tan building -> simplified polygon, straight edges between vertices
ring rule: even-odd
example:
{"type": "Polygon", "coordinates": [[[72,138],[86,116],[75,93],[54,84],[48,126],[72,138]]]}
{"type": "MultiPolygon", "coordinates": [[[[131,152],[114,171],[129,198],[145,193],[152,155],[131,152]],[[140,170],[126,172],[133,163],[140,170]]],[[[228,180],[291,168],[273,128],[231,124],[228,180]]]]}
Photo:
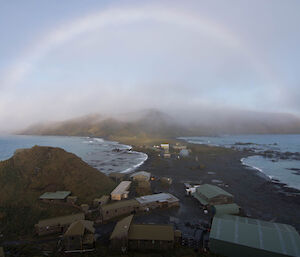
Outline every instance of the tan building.
{"type": "Polygon", "coordinates": [[[162,143],[161,146],[161,150],[162,148],[165,152],[169,152],[169,149],[170,147],[168,143],[162,143]]]}
{"type": "Polygon", "coordinates": [[[100,211],[101,215],[103,221],[107,221],[107,220],[111,219],[124,215],[128,215],[134,213],[135,213],[141,210],[140,205],[138,201],[134,199],[130,200],[124,200],[105,205],[100,207],[100,211]]]}
{"type": "Polygon", "coordinates": [[[115,249],[124,251],[128,249],[143,249],[141,250],[149,249],[166,250],[174,247],[175,241],[178,241],[175,236],[181,236],[181,233],[175,232],[172,225],[165,225],[143,224],[132,224],[133,215],[132,215],[123,219],[117,223],[110,238],[111,242],[111,247],[115,249]]]}
{"type": "Polygon", "coordinates": [[[85,219],[85,215],[83,213],[79,213],[77,214],[65,216],[62,216],[54,218],[47,219],[41,220],[35,225],[36,233],[41,236],[50,234],[55,233],[64,233],[69,226],[71,224],[76,221],[85,219]]]}
{"type": "Polygon", "coordinates": [[[111,193],[111,200],[121,200],[125,198],[128,198],[129,191],[128,190],[131,184],[131,181],[122,181],[111,193]]]}
{"type": "Polygon", "coordinates": [[[63,240],[64,250],[66,253],[77,252],[83,252],[90,251],[95,249],[95,232],[94,223],[93,221],[83,220],[79,220],[77,221],[72,223],[66,231],[63,236],[63,240]]]}

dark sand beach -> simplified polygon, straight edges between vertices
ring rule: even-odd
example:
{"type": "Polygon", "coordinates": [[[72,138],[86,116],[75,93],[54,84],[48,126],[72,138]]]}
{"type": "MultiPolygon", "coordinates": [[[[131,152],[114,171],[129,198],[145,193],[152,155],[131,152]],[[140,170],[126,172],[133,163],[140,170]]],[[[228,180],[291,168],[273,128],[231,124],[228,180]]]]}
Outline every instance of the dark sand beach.
{"type": "Polygon", "coordinates": [[[292,189],[286,188],[281,184],[272,182],[264,177],[260,172],[244,166],[241,162],[241,158],[248,156],[249,153],[224,148],[190,144],[188,148],[192,149],[192,153],[189,157],[178,159],[172,157],[171,159],[164,159],[158,156],[159,153],[141,148],[136,148],[136,150],[144,152],[148,154],[149,158],[139,169],[151,172],[153,176],[161,177],[165,176],[173,178],[173,184],[169,187],[161,188],[160,183],[156,182],[152,183],[154,192],[168,191],[176,196],[180,199],[181,205],[179,209],[172,209],[163,211],[159,211],[155,214],[140,216],[136,219],[142,222],[154,222],[173,223],[183,231],[187,230],[186,223],[195,224],[205,220],[209,222],[210,216],[204,214],[198,202],[191,197],[185,196],[184,182],[196,183],[209,183],[217,185],[234,195],[235,202],[242,207],[244,214],[250,217],[292,225],[300,232],[300,196],[299,191],[292,189]]]}

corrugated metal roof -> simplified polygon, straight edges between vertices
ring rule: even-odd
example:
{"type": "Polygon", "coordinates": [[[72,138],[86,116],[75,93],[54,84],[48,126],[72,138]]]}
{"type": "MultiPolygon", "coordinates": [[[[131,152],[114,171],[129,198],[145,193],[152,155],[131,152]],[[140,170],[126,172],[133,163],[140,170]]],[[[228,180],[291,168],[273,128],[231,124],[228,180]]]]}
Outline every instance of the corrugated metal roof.
{"type": "Polygon", "coordinates": [[[192,192],[192,196],[198,200],[202,205],[208,205],[208,202],[195,191],[196,192],[192,192]]]}
{"type": "Polygon", "coordinates": [[[122,181],[111,193],[111,195],[116,194],[122,194],[130,187],[131,183],[131,181],[122,181]]]}
{"type": "Polygon", "coordinates": [[[57,191],[55,192],[46,192],[40,196],[40,199],[59,200],[63,200],[64,199],[72,193],[69,191],[57,191]]]}
{"type": "Polygon", "coordinates": [[[131,215],[119,221],[116,225],[111,235],[110,239],[116,239],[121,238],[127,236],[129,230],[133,217],[133,215],[131,215]]]}
{"type": "Polygon", "coordinates": [[[230,197],[234,197],[232,195],[221,188],[217,186],[209,184],[204,184],[197,187],[196,192],[199,193],[200,193],[209,199],[213,198],[220,195],[225,195],[230,197]]]}
{"type": "Polygon", "coordinates": [[[128,237],[129,240],[156,240],[169,241],[173,241],[174,239],[174,230],[173,226],[169,225],[156,225],[148,224],[146,225],[142,224],[132,224],[130,227],[128,237]]]}
{"type": "Polygon", "coordinates": [[[210,238],[258,249],[290,256],[300,256],[300,237],[296,230],[292,226],[284,224],[268,222],[255,219],[229,215],[224,215],[214,217],[210,234],[210,238]]]}
{"type": "Polygon", "coordinates": [[[167,201],[171,203],[173,202],[177,202],[180,200],[171,194],[167,193],[161,193],[159,194],[148,195],[136,198],[137,201],[141,204],[147,204],[153,202],[160,202],[167,201]]]}
{"type": "Polygon", "coordinates": [[[216,215],[227,214],[239,214],[240,210],[240,208],[237,204],[233,203],[229,204],[215,205],[212,207],[215,209],[215,213],[216,215]]]}
{"type": "Polygon", "coordinates": [[[102,209],[102,211],[107,211],[116,209],[124,207],[128,207],[132,206],[135,207],[139,206],[139,203],[134,199],[130,199],[132,200],[122,200],[114,203],[108,204],[105,205],[101,207],[102,209]]]}
{"type": "Polygon", "coordinates": [[[95,232],[94,223],[93,221],[85,220],[78,220],[80,221],[73,222],[69,227],[65,233],[64,236],[71,236],[84,235],[85,230],[87,230],[93,233],[95,232]]]}
{"type": "Polygon", "coordinates": [[[79,213],[77,214],[65,216],[62,216],[49,219],[40,220],[37,225],[37,226],[42,227],[57,225],[63,225],[70,224],[74,222],[79,220],[83,220],[85,219],[85,215],[83,213],[79,213]]]}

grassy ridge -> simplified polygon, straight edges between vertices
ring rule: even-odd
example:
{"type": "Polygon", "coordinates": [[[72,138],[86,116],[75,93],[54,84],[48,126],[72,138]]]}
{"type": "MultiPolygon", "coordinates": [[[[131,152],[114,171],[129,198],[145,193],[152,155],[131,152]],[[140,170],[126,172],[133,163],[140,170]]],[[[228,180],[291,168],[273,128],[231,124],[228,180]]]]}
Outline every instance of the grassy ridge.
{"type": "Polygon", "coordinates": [[[36,146],[30,149],[18,150],[13,157],[5,161],[0,162],[0,228],[8,233],[12,233],[15,228],[23,230],[25,234],[39,218],[44,218],[62,214],[71,213],[78,210],[71,207],[67,208],[59,206],[51,206],[39,202],[38,197],[43,193],[47,191],[65,190],[70,191],[79,198],[79,203],[91,203],[94,198],[99,197],[110,192],[115,187],[115,183],[105,175],[97,170],[91,167],[75,155],[67,152],[59,148],[36,146]]]}

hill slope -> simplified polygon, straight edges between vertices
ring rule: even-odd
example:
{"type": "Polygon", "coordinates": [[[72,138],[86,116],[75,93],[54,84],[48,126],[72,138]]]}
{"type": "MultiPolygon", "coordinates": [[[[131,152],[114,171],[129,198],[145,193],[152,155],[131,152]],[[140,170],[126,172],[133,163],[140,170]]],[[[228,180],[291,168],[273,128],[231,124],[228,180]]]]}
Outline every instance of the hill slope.
{"type": "Polygon", "coordinates": [[[134,113],[113,118],[104,118],[99,115],[87,116],[76,119],[67,120],[63,122],[32,126],[18,133],[20,134],[47,135],[91,136],[103,137],[124,142],[126,138],[137,138],[141,139],[150,138],[167,138],[181,136],[194,136],[224,134],[247,134],[256,133],[260,134],[281,133],[300,133],[300,118],[289,114],[271,113],[262,113],[246,111],[228,111],[216,110],[206,111],[204,110],[191,112],[183,111],[177,111],[172,116],[156,110],[145,111],[134,113]]]}
{"type": "Polygon", "coordinates": [[[51,206],[44,206],[38,201],[38,197],[43,193],[47,191],[65,190],[73,192],[72,194],[78,196],[80,202],[89,203],[95,198],[111,192],[115,185],[115,183],[102,173],[88,165],[75,155],[58,148],[34,146],[30,149],[19,150],[8,160],[0,162],[0,215],[7,219],[10,221],[5,223],[11,225],[15,223],[20,226],[24,225],[24,220],[19,220],[17,213],[21,213],[25,220],[28,219],[26,226],[31,227],[39,218],[46,217],[58,214],[62,214],[75,211],[73,209],[51,206]]]}

